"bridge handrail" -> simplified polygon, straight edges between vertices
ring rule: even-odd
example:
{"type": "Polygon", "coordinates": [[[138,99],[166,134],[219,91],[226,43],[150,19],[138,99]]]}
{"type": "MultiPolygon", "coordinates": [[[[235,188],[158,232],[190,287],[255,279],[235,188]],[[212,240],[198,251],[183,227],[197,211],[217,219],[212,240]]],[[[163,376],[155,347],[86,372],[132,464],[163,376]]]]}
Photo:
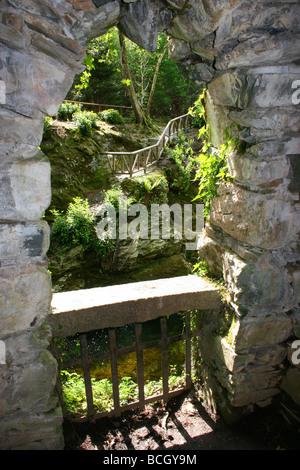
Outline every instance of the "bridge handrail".
{"type": "Polygon", "coordinates": [[[147,170],[147,167],[157,162],[164,148],[166,143],[172,136],[177,135],[179,131],[187,127],[187,121],[194,117],[188,113],[177,117],[170,120],[156,143],[150,146],[130,152],[123,151],[119,152],[102,152],[102,154],[107,156],[109,164],[112,170],[116,173],[126,173],[128,172],[131,177],[133,173],[136,165],[138,166],[137,171],[144,169],[145,174],[147,170]],[[139,165],[140,162],[130,160],[128,169],[127,161],[126,163],[123,157],[131,157],[139,155],[145,152],[150,152],[150,165],[146,161],[146,164],[139,165]],[[116,162],[114,158],[111,165],[111,157],[121,157],[123,161],[119,162],[122,171],[118,172],[116,162]],[[178,123],[176,131],[170,134],[171,126],[178,121],[178,123]],[[153,149],[159,149],[155,154],[153,159],[151,154],[152,154],[153,149]],[[185,126],[179,126],[185,120],[185,126]],[[124,168],[126,164],[128,171],[124,168]],[[159,152],[160,145],[162,145],[162,147],[159,152]]]}

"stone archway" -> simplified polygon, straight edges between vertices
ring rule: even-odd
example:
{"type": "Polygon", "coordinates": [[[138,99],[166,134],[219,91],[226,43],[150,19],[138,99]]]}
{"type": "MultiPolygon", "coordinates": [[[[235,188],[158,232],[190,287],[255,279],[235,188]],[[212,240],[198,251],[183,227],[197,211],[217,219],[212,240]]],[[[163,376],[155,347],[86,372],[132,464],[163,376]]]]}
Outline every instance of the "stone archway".
{"type": "Polygon", "coordinates": [[[208,384],[219,406],[233,417],[236,411],[252,409],[255,404],[265,407],[282,389],[294,405],[300,406],[299,388],[300,378],[299,366],[288,361],[289,342],[300,337],[299,295],[299,157],[300,153],[298,81],[299,77],[300,10],[297,0],[282,2],[252,2],[248,0],[171,0],[104,1],[98,0],[70,0],[60,3],[49,0],[6,0],[1,4],[0,53],[1,172],[0,177],[0,251],[1,330],[0,393],[1,447],[11,449],[58,449],[63,447],[62,416],[53,392],[56,375],[56,363],[47,349],[52,333],[45,323],[51,303],[51,283],[46,257],[50,229],[41,218],[51,199],[50,165],[38,147],[42,137],[44,116],[55,114],[71,85],[75,74],[81,71],[87,40],[102,34],[117,23],[127,36],[149,50],[155,50],[158,31],[167,30],[173,38],[173,58],[188,66],[193,78],[208,87],[206,110],[213,141],[217,141],[229,121],[240,125],[240,139],[250,145],[243,154],[233,156],[230,163],[235,179],[230,188],[222,188],[212,207],[210,223],[206,228],[201,251],[214,269],[221,269],[232,295],[232,307],[235,313],[230,343],[221,337],[211,335],[209,323],[202,347],[206,354],[208,384]]]}

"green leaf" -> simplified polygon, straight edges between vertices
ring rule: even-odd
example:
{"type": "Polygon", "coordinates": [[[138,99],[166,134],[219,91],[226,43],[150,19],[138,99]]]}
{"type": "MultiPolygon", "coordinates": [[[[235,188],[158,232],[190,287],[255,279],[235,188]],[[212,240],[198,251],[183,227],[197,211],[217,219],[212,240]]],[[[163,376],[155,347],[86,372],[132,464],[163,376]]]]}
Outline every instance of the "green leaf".
{"type": "Polygon", "coordinates": [[[123,84],[127,86],[128,87],[129,87],[131,82],[130,79],[124,79],[120,82],[123,84]]]}

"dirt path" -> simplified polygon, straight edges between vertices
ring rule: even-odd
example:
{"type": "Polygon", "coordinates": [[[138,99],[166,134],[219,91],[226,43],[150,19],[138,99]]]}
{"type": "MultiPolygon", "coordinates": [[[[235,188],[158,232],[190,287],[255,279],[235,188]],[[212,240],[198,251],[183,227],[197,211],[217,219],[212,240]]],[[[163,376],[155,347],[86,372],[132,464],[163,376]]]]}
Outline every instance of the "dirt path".
{"type": "Polygon", "coordinates": [[[169,402],[166,407],[149,406],[142,412],[127,412],[119,418],[100,420],[94,424],[77,424],[65,423],[65,430],[66,450],[81,450],[134,451],[141,450],[152,451],[165,450],[195,451],[202,450],[265,450],[286,449],[286,435],[281,424],[272,413],[263,413],[255,418],[251,417],[238,427],[232,429],[225,425],[223,421],[212,413],[204,404],[199,402],[191,392],[169,402]]]}

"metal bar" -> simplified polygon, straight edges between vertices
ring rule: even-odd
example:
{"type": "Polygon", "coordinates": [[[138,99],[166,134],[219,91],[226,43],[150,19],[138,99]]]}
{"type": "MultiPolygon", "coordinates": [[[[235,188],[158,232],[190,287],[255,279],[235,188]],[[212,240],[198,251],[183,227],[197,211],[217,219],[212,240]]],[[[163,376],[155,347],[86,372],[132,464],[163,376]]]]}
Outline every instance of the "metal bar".
{"type": "Polygon", "coordinates": [[[143,359],[142,336],[142,324],[135,325],[136,345],[137,367],[137,375],[139,395],[139,404],[141,409],[143,409],[145,405],[144,384],[144,372],[143,359]]]}
{"type": "MultiPolygon", "coordinates": [[[[63,362],[62,363],[62,369],[72,368],[81,363],[81,358],[78,358],[63,362]]],[[[156,340],[150,341],[142,344],[142,349],[144,350],[161,346],[161,338],[156,340]]],[[[110,352],[106,352],[104,353],[96,354],[89,358],[89,362],[94,362],[94,361],[106,359],[110,357],[110,352]]],[[[123,355],[131,353],[135,351],[135,344],[134,346],[130,346],[119,349],[117,349],[117,356],[123,355]]],[[[168,344],[180,341],[185,340],[185,334],[181,334],[176,336],[168,337],[167,340],[168,344]]],[[[196,331],[196,335],[200,335],[200,331],[196,331]]],[[[192,332],[193,337],[195,332],[192,332]]]]}
{"type": "Polygon", "coordinates": [[[114,409],[116,414],[120,414],[120,401],[119,394],[118,373],[117,358],[116,335],[114,328],[113,330],[109,330],[110,357],[111,361],[111,370],[113,390],[114,409]]]}
{"type": "Polygon", "coordinates": [[[168,353],[167,332],[167,321],[165,317],[164,317],[160,319],[161,329],[161,362],[162,368],[163,390],[163,399],[165,403],[168,401],[168,353]]]}
{"type": "Polygon", "coordinates": [[[185,351],[186,373],[186,383],[185,387],[187,390],[191,388],[192,384],[191,375],[191,327],[190,316],[190,312],[186,312],[185,315],[185,337],[186,335],[185,344],[185,351]]]}
{"type": "Polygon", "coordinates": [[[79,334],[80,341],[82,364],[83,370],[86,394],[87,406],[87,416],[90,421],[95,413],[93,398],[92,384],[91,379],[89,363],[87,340],[86,334],[79,334]]]}
{"type": "Polygon", "coordinates": [[[93,420],[97,417],[112,416],[120,416],[121,412],[127,409],[142,408],[148,403],[160,400],[167,402],[170,398],[190,388],[192,384],[191,375],[191,338],[201,335],[201,330],[191,330],[190,313],[186,311],[185,316],[185,330],[183,334],[168,337],[167,332],[167,322],[166,317],[162,317],[160,321],[161,325],[161,338],[143,343],[141,334],[142,332],[142,324],[140,323],[135,326],[136,340],[135,345],[123,348],[117,349],[115,330],[109,330],[109,351],[91,356],[89,356],[88,351],[86,334],[80,334],[81,353],[82,357],[66,362],[61,361],[57,348],[53,352],[60,366],[60,370],[82,364],[84,375],[86,391],[88,410],[86,419],[93,420]],[[108,358],[109,356],[111,360],[111,372],[113,388],[114,409],[107,412],[96,413],[93,402],[93,395],[89,363],[96,360],[108,358]],[[125,354],[136,351],[137,359],[137,372],[139,392],[139,401],[126,405],[120,406],[119,388],[117,358],[120,354],[125,354]],[[144,391],[144,377],[143,350],[161,346],[161,357],[163,384],[163,393],[145,398],[144,391]],[[169,391],[168,382],[168,344],[185,340],[185,351],[186,382],[185,387],[173,391],[169,391]]]}
{"type": "MultiPolygon", "coordinates": [[[[116,414],[114,410],[110,411],[108,411],[100,412],[95,414],[94,419],[101,419],[101,418],[110,416],[111,417],[115,416],[119,416],[119,414],[116,414]]],[[[129,404],[121,406],[120,408],[120,412],[128,411],[129,410],[139,408],[140,406],[139,402],[134,402],[129,404]]],[[[157,395],[145,398],[145,404],[158,401],[163,400],[163,396],[164,395],[161,394],[157,395]]],[[[177,396],[181,394],[185,391],[185,388],[181,388],[169,392],[169,399],[173,397],[177,396]]],[[[84,422],[88,419],[85,417],[78,417],[80,418],[76,418],[72,419],[72,422],[84,422]]]]}

